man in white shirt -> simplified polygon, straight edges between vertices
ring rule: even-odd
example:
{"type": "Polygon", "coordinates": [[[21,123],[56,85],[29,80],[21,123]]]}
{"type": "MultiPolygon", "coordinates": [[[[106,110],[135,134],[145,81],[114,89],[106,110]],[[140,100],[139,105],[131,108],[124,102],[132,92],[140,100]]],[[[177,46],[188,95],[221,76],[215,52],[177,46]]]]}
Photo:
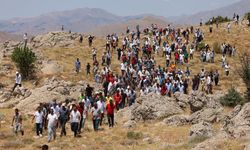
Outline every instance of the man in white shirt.
{"type": "Polygon", "coordinates": [[[75,105],[74,104],[73,109],[70,114],[71,128],[71,129],[74,133],[74,137],[77,137],[79,125],[81,119],[81,115],[79,111],[77,109],[75,105]]]}
{"type": "Polygon", "coordinates": [[[43,129],[42,131],[43,128],[42,125],[43,125],[43,121],[44,115],[42,111],[41,112],[41,107],[38,107],[36,112],[35,113],[33,117],[32,122],[32,124],[35,118],[36,129],[36,133],[38,137],[39,135],[41,138],[42,134],[43,129]]]}
{"type": "Polygon", "coordinates": [[[14,92],[14,91],[17,86],[21,87],[21,83],[22,79],[21,74],[18,72],[16,72],[15,83],[14,88],[13,86],[12,92],[14,92]]]}
{"type": "Polygon", "coordinates": [[[49,115],[48,113],[47,121],[48,119],[48,141],[49,143],[52,139],[52,137],[55,141],[56,137],[56,126],[58,119],[58,117],[54,112],[52,108],[49,115]]]}
{"type": "Polygon", "coordinates": [[[24,47],[28,46],[27,45],[28,39],[27,33],[26,32],[23,36],[24,43],[24,47]]]}

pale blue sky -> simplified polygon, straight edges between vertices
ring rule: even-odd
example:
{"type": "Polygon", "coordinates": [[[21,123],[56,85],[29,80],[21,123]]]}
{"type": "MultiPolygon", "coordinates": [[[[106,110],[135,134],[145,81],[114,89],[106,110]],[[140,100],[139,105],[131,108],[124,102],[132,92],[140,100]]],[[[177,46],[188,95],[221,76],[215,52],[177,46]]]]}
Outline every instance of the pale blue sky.
{"type": "Polygon", "coordinates": [[[91,8],[101,8],[106,10],[114,14],[123,16],[143,14],[153,14],[167,17],[170,16],[186,15],[196,13],[200,11],[210,10],[231,4],[241,0],[0,0],[1,5],[0,6],[0,20],[7,19],[15,17],[30,17],[39,15],[50,12],[66,10],[71,10],[71,9],[88,7],[91,8]]]}

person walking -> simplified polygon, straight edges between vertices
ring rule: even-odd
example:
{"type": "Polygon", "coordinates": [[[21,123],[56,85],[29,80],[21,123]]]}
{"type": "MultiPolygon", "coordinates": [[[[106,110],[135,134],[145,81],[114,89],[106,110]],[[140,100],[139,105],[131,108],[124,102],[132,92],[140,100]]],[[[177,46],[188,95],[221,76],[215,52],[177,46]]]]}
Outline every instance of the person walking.
{"type": "Polygon", "coordinates": [[[64,136],[62,135],[66,136],[66,127],[65,129],[66,123],[68,120],[69,111],[68,110],[65,106],[65,103],[63,103],[59,111],[59,120],[61,127],[61,132],[60,136],[64,136]]]}
{"type": "Polygon", "coordinates": [[[71,125],[71,129],[74,133],[74,137],[77,137],[78,133],[79,125],[81,119],[81,115],[79,111],[77,109],[76,105],[73,105],[73,109],[70,114],[71,125]]]}
{"type": "Polygon", "coordinates": [[[94,107],[92,107],[91,112],[92,112],[92,116],[93,124],[94,131],[98,131],[99,130],[99,126],[100,122],[99,124],[101,116],[101,111],[98,107],[97,103],[94,103],[94,107]]]}
{"type": "Polygon", "coordinates": [[[77,58],[75,64],[76,73],[78,74],[81,67],[81,63],[79,59],[80,58],[77,58]]]}
{"type": "Polygon", "coordinates": [[[16,135],[19,133],[17,132],[21,132],[22,137],[24,134],[24,132],[22,128],[22,116],[18,109],[15,109],[15,113],[13,117],[11,126],[12,126],[16,135]],[[13,128],[13,126],[14,122],[15,124],[13,128]]]}
{"type": "Polygon", "coordinates": [[[109,104],[107,104],[106,109],[107,109],[107,113],[108,123],[110,128],[114,126],[114,111],[116,107],[115,106],[112,100],[111,101],[110,99],[109,104]]]}
{"type": "Polygon", "coordinates": [[[13,89],[12,87],[12,92],[14,92],[14,91],[17,86],[21,87],[22,85],[21,86],[22,77],[20,73],[18,72],[16,72],[15,83],[13,89]]]}
{"type": "Polygon", "coordinates": [[[55,114],[53,109],[50,109],[50,115],[49,113],[47,118],[48,122],[48,142],[52,142],[51,141],[53,138],[55,141],[56,137],[56,127],[58,119],[58,116],[55,114]]]}
{"type": "Polygon", "coordinates": [[[33,117],[32,122],[33,123],[35,119],[36,132],[37,136],[38,136],[42,137],[43,129],[43,125],[42,127],[43,123],[44,115],[41,109],[41,107],[38,107],[36,112],[35,113],[33,117]]]}

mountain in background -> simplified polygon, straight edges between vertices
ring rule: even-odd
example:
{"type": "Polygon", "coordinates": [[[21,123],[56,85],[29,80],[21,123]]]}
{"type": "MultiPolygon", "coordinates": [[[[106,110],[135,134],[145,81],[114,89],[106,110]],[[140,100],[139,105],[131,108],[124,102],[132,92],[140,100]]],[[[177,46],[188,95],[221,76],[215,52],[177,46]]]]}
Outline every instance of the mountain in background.
{"type": "MultiPolygon", "coordinates": [[[[80,32],[89,33],[89,31],[93,31],[96,27],[107,25],[122,23],[132,20],[138,20],[143,19],[146,15],[135,16],[131,16],[123,17],[114,15],[102,9],[94,8],[82,8],[68,11],[56,12],[50,13],[36,17],[30,18],[17,18],[5,21],[0,21],[0,31],[8,32],[9,33],[22,34],[26,32],[33,35],[53,31],[61,30],[61,26],[64,25],[65,31],[80,32]]],[[[154,23],[153,21],[149,23],[154,23]]]]}
{"type": "MultiPolygon", "coordinates": [[[[173,17],[168,18],[170,21],[176,24],[197,24],[200,22],[201,18],[204,22],[209,20],[210,18],[215,17],[220,15],[220,16],[232,18],[234,13],[238,14],[241,16],[243,16],[246,12],[250,12],[250,0],[242,0],[240,1],[235,3],[221,8],[209,11],[206,11],[202,12],[192,15],[185,16],[173,17]]],[[[198,5],[197,7],[199,7],[198,5]]]]}
{"type": "Polygon", "coordinates": [[[22,36],[14,34],[12,34],[4,32],[0,32],[0,43],[3,42],[12,40],[10,41],[18,41],[22,40],[22,36]]]}
{"type": "Polygon", "coordinates": [[[164,17],[162,17],[151,15],[143,15],[145,16],[140,16],[136,18],[133,18],[125,22],[112,24],[108,25],[100,26],[90,31],[89,33],[99,36],[106,36],[106,35],[114,33],[121,34],[126,32],[126,28],[129,27],[131,31],[135,31],[137,25],[139,25],[141,31],[146,28],[150,26],[152,24],[157,24],[157,25],[162,27],[165,26],[165,27],[169,24],[164,17]]]}

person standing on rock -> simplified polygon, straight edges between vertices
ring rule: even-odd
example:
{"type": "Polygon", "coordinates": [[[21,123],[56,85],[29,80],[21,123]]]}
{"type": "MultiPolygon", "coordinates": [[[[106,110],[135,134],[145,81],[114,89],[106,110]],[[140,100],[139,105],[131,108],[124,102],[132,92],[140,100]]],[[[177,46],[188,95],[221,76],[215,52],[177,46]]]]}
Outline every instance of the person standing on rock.
{"type": "Polygon", "coordinates": [[[74,104],[73,109],[70,114],[71,125],[71,129],[74,133],[74,137],[77,137],[79,128],[79,124],[81,119],[81,115],[79,111],[78,111],[76,106],[74,104]]]}
{"type": "Polygon", "coordinates": [[[50,142],[53,138],[55,141],[56,137],[56,127],[58,119],[58,116],[55,114],[53,108],[52,110],[51,108],[50,113],[47,118],[48,122],[48,142],[50,142]]]}
{"type": "Polygon", "coordinates": [[[26,48],[28,40],[28,37],[26,32],[23,36],[24,44],[24,48],[26,48]]]}
{"type": "Polygon", "coordinates": [[[42,127],[43,123],[44,115],[41,109],[41,107],[38,107],[37,110],[34,115],[32,121],[33,124],[35,118],[36,132],[37,136],[38,136],[42,137],[43,129],[43,125],[42,127]]]}
{"type": "Polygon", "coordinates": [[[16,135],[19,133],[17,132],[21,132],[22,136],[24,135],[24,132],[22,128],[22,116],[17,108],[16,110],[15,108],[15,114],[14,114],[11,126],[13,126],[14,122],[15,124],[13,128],[16,135]]]}
{"type": "Polygon", "coordinates": [[[88,39],[89,45],[89,47],[91,47],[93,42],[94,36],[89,35],[88,39]]]}
{"type": "Polygon", "coordinates": [[[79,59],[80,58],[77,58],[75,64],[76,73],[78,74],[81,67],[81,63],[79,59]]]}
{"type": "Polygon", "coordinates": [[[15,83],[14,88],[13,86],[12,92],[14,92],[14,91],[17,86],[21,87],[22,85],[21,86],[22,77],[20,73],[18,72],[16,72],[15,83]]]}

